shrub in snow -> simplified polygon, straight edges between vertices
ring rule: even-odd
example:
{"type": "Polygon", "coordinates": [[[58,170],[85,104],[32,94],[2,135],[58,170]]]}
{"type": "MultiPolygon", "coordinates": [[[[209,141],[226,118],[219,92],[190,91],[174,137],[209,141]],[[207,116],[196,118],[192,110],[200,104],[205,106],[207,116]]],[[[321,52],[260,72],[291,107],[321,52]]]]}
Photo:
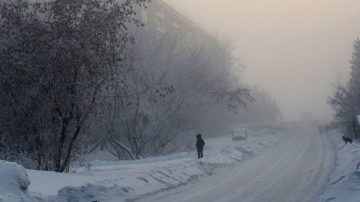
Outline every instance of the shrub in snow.
{"type": "Polygon", "coordinates": [[[31,198],[27,191],[29,184],[30,186],[30,181],[24,167],[15,163],[0,160],[0,202],[31,201],[31,198]]]}

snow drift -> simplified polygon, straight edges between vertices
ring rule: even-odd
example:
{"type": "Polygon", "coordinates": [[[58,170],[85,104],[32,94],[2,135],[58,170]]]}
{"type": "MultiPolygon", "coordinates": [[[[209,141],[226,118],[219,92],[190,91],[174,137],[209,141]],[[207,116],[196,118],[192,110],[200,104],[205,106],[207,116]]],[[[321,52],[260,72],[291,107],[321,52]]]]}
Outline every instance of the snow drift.
{"type": "Polygon", "coordinates": [[[28,171],[33,183],[29,190],[46,195],[54,195],[50,197],[51,201],[62,202],[74,201],[79,202],[97,201],[106,202],[117,202],[137,199],[147,195],[170,189],[190,183],[193,183],[206,176],[210,176],[217,172],[219,168],[225,168],[229,166],[236,166],[242,161],[259,153],[277,141],[285,133],[278,131],[274,133],[274,129],[264,128],[263,129],[249,130],[249,135],[247,139],[242,141],[232,141],[232,135],[237,135],[237,132],[218,138],[205,139],[206,143],[203,159],[196,159],[196,151],[184,152],[158,157],[144,159],[136,161],[124,161],[110,162],[97,160],[90,162],[91,168],[82,167],[73,169],[72,173],[64,174],[60,174],[48,172],[28,171]],[[45,179],[52,182],[52,188],[44,187],[41,179],[45,179]]]}
{"type": "Polygon", "coordinates": [[[341,132],[334,130],[328,133],[329,137],[330,136],[337,151],[337,155],[335,168],[332,174],[329,176],[327,185],[323,192],[319,197],[318,202],[358,202],[360,198],[360,192],[359,194],[360,186],[360,145],[355,142],[352,144],[345,144],[341,137],[341,132]]]}
{"type": "Polygon", "coordinates": [[[28,190],[29,184],[30,186],[30,181],[26,172],[25,168],[15,163],[0,160],[0,202],[16,202],[21,201],[25,202],[29,201],[33,201],[33,197],[29,194],[28,190]]]}
{"type": "Polygon", "coordinates": [[[217,172],[219,168],[225,168],[229,166],[236,166],[245,159],[255,155],[279,140],[282,136],[282,132],[274,133],[272,130],[265,129],[256,131],[254,130],[250,131],[247,139],[242,141],[232,141],[232,134],[219,138],[206,139],[206,144],[204,154],[204,158],[200,160],[196,158],[196,151],[184,152],[158,157],[144,159],[136,161],[124,161],[110,162],[97,160],[90,162],[91,167],[85,167],[73,168],[70,173],[60,173],[30,170],[26,170],[21,166],[15,163],[0,161],[0,202],[15,202],[19,201],[26,202],[87,202],[91,201],[114,202],[133,200],[155,193],[191,183],[193,183],[205,176],[210,176],[217,172]],[[32,183],[30,187],[30,179],[32,183]]]}

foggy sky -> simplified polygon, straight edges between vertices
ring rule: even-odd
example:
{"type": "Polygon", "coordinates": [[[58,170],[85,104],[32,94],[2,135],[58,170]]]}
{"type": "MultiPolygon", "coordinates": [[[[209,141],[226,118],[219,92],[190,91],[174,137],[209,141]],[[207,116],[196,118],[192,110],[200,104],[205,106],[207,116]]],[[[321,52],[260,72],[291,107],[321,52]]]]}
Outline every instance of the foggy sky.
{"type": "Polygon", "coordinates": [[[331,109],[327,106],[326,101],[332,90],[331,84],[339,81],[345,81],[348,76],[353,40],[360,36],[360,0],[165,0],[205,29],[222,38],[230,40],[235,49],[234,54],[242,64],[246,65],[246,69],[242,74],[243,79],[252,84],[260,84],[276,99],[282,110],[284,119],[297,120],[301,113],[311,112],[315,118],[330,120],[332,115],[331,109]]]}

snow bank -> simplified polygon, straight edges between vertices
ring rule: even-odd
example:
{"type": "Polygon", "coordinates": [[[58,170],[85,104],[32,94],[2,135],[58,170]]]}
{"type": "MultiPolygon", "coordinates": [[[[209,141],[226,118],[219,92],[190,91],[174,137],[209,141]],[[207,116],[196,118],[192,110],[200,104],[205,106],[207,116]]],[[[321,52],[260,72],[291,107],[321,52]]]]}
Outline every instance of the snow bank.
{"type": "Polygon", "coordinates": [[[30,184],[30,181],[27,174],[25,169],[21,166],[15,163],[0,160],[0,202],[19,202],[17,201],[29,202],[34,200],[32,196],[28,193],[28,188],[30,184]]]}
{"type": "Polygon", "coordinates": [[[204,158],[199,160],[197,158],[196,151],[179,153],[165,156],[144,159],[136,161],[128,161],[108,162],[99,160],[90,162],[91,168],[77,168],[72,171],[74,173],[63,174],[39,171],[28,171],[32,184],[30,191],[46,195],[54,195],[47,198],[51,201],[62,202],[87,202],[92,201],[111,202],[115,202],[131,200],[164,190],[170,189],[193,182],[204,176],[208,176],[213,175],[217,168],[227,166],[236,165],[243,160],[259,153],[282,137],[279,133],[260,131],[249,133],[248,139],[242,141],[232,141],[232,135],[219,138],[205,139],[206,143],[204,153],[204,158]],[[46,182],[52,182],[47,185],[46,182]]]}
{"type": "Polygon", "coordinates": [[[319,197],[319,202],[359,202],[360,200],[360,145],[355,142],[352,144],[345,144],[341,138],[340,132],[335,131],[331,131],[328,135],[330,135],[333,142],[337,149],[337,155],[335,168],[332,174],[329,176],[328,183],[324,191],[319,197]]]}

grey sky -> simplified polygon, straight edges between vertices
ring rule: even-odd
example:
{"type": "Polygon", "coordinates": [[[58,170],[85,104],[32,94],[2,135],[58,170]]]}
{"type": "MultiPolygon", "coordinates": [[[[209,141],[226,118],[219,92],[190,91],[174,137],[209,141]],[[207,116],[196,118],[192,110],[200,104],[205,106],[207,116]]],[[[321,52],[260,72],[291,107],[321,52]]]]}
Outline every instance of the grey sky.
{"type": "Polygon", "coordinates": [[[326,103],[327,97],[331,92],[331,83],[336,83],[337,79],[343,81],[347,77],[352,48],[352,43],[355,38],[360,37],[360,0],[164,0],[180,10],[198,24],[223,38],[231,40],[235,48],[234,55],[247,67],[242,78],[251,83],[261,85],[273,95],[282,109],[284,117],[288,119],[296,120],[301,113],[312,112],[314,117],[329,120],[332,112],[326,103]]]}

